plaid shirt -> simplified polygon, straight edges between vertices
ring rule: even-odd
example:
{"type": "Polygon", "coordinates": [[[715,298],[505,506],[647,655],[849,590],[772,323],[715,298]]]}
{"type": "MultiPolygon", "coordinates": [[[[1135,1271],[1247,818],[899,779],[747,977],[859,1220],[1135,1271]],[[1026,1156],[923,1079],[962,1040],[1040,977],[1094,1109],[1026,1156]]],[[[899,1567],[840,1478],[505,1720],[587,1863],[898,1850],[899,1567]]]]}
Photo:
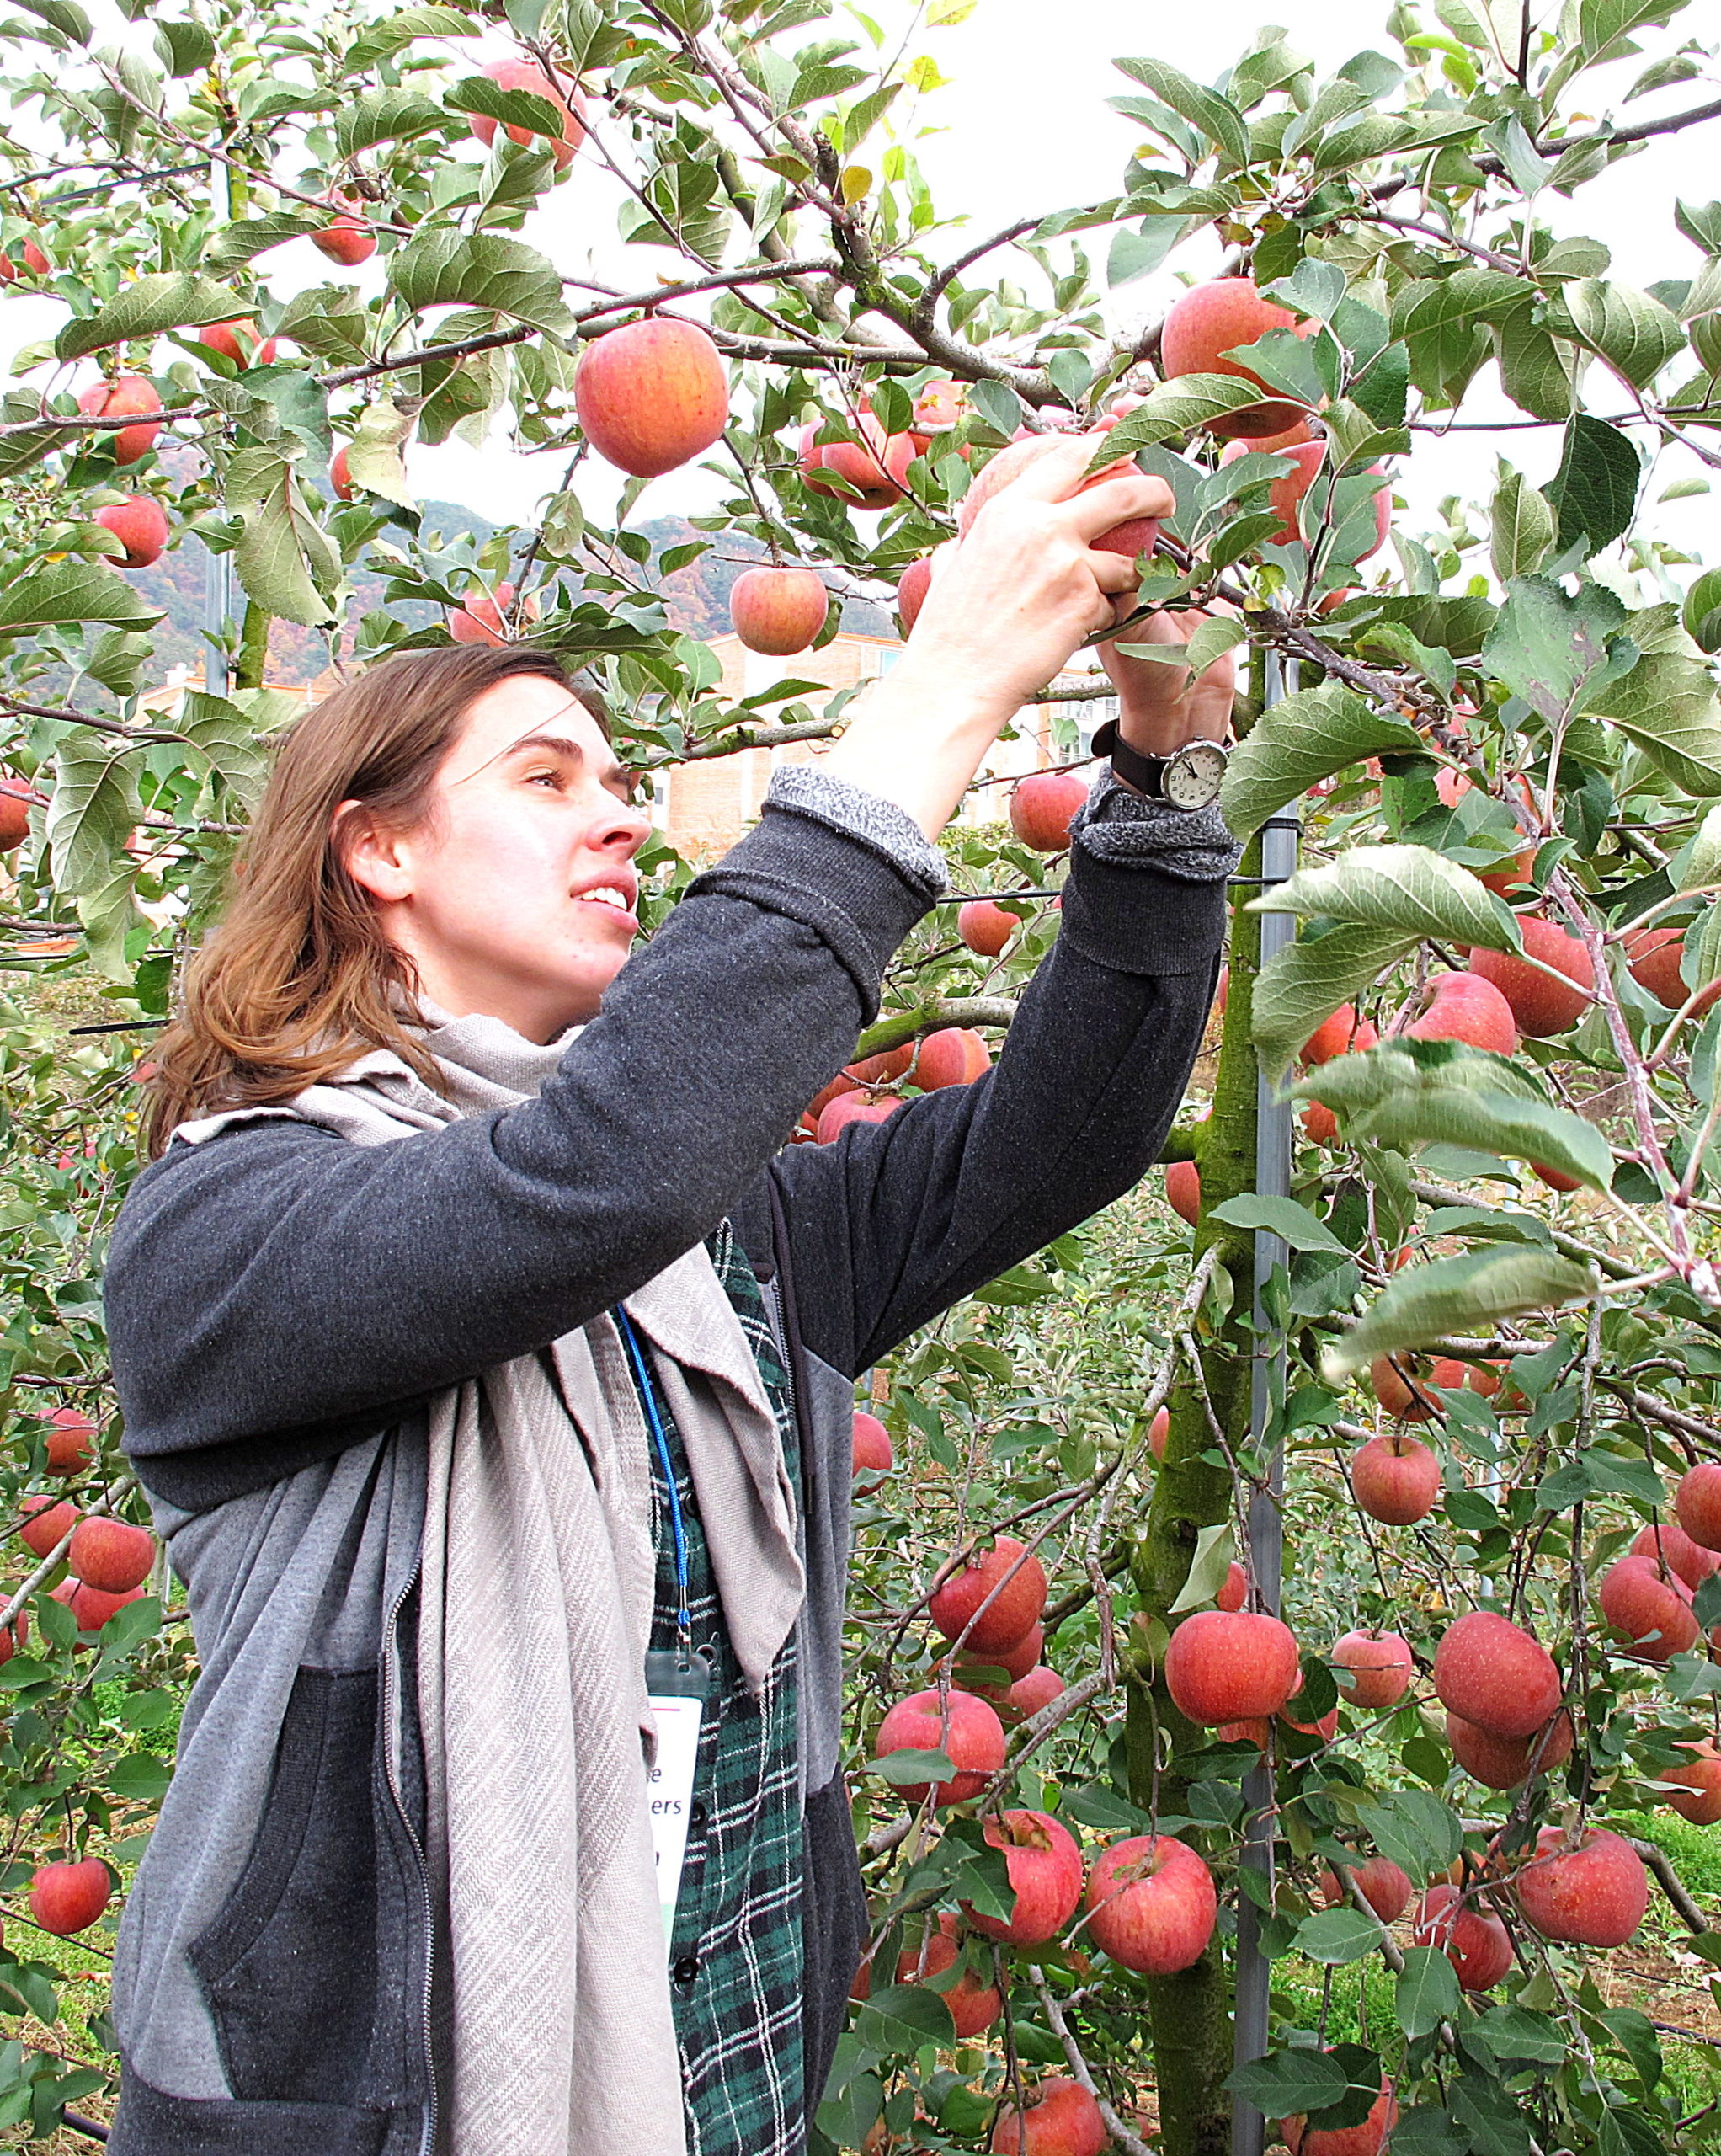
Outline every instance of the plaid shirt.
{"type": "MultiPolygon", "coordinates": [[[[689,2156],[802,2156],[805,2145],[802,2058],[802,1828],[798,1784],[797,1678],[793,1639],[784,1647],[757,1699],[749,1694],[729,1642],[679,1433],[658,1394],[686,1534],[693,1644],[710,1662],[714,1687],[702,1720],[690,1823],[671,1949],[672,1997],[686,2103],[689,2156]]],[[[781,1430],[792,1480],[798,1471],[788,1381],[755,1278],[726,1225],[708,1244],[720,1279],[740,1320],[781,1430]]],[[[668,1650],[676,1646],[677,1583],[666,1491],[654,1445],[652,1465],[657,1567],[652,1647],[668,1650]]]]}

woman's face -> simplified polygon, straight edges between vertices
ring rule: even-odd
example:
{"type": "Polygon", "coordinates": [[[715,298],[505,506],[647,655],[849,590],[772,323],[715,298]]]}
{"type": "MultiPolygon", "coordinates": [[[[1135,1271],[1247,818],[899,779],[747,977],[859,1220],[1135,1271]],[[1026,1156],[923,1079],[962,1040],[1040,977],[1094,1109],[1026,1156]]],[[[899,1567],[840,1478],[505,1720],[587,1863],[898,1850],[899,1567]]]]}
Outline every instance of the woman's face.
{"type": "Polygon", "coordinates": [[[594,1016],[637,933],[636,854],[650,829],[647,816],[628,801],[628,779],[595,721],[566,689],[541,676],[508,678],[476,699],[434,782],[430,812],[421,828],[403,834],[375,826],[357,803],[342,805],[350,872],[375,898],[387,934],[416,961],[424,995],[456,1017],[485,1012],[541,1043],[594,1016]]]}

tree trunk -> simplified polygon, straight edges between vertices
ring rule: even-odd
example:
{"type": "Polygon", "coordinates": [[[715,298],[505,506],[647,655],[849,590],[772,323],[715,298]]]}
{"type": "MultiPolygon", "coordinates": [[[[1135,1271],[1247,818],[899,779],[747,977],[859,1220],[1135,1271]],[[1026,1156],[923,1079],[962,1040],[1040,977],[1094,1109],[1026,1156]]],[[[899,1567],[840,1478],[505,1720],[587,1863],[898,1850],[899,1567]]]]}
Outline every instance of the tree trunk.
{"type": "MultiPolygon", "coordinates": [[[[1189,1782],[1183,1763],[1212,1742],[1212,1732],[1191,1726],[1173,1706],[1157,1670],[1163,1660],[1170,1607],[1186,1578],[1200,1529],[1233,1517],[1235,1502],[1229,1470],[1202,1458],[1217,1449],[1203,1399],[1184,1366],[1170,1394],[1169,1438],[1148,1517],[1131,1557],[1138,1605],[1128,1668],[1127,1740],[1132,1799],[1154,1813],[1182,1814],[1189,1782]]],[[[1201,1173],[1201,1216],[1196,1235],[1196,1257],[1218,1247],[1222,1299],[1228,1291],[1228,1314],[1218,1329],[1197,1342],[1207,1397],[1234,1456],[1249,1444],[1254,1248],[1250,1234],[1214,1223],[1212,1209],[1255,1187],[1257,1070],[1251,1038],[1252,990],[1259,962],[1260,917],[1241,910],[1257,886],[1244,883],[1233,909],[1228,999],[1212,1115],[1196,1132],[1196,1154],[1201,1173]]],[[[1149,1983],[1150,2020],[1161,2124],[1158,2148],[1164,2156],[1228,2156],[1231,2107],[1223,2085],[1232,2068],[1232,1977],[1217,1938],[1191,1969],[1149,1983]]],[[[1244,856],[1243,875],[1260,873],[1259,838],[1244,856]]]]}

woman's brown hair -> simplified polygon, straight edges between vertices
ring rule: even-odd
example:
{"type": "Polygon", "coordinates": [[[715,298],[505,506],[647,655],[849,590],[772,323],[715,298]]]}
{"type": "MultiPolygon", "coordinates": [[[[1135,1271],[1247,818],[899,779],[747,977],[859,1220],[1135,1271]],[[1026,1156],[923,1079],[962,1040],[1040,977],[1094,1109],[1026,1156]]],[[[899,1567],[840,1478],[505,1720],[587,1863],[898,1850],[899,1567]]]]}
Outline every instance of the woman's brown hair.
{"type": "Polygon", "coordinates": [[[386,826],[409,830],[424,822],[435,775],[477,697],[512,675],[537,675],[565,686],[604,724],[598,701],[578,687],[552,654],[510,647],[461,646],[405,654],[375,664],[307,711],[286,735],[238,860],[222,922],[185,968],[178,1012],[157,1043],[146,1121],[151,1156],[159,1155],[177,1123],[200,1112],[281,1102],[377,1046],[392,1049],[434,1086],[435,1068],[410,1030],[418,986],[412,961],[384,935],[370,897],[350,874],[333,831],[338,805],[354,799],[386,826]]]}

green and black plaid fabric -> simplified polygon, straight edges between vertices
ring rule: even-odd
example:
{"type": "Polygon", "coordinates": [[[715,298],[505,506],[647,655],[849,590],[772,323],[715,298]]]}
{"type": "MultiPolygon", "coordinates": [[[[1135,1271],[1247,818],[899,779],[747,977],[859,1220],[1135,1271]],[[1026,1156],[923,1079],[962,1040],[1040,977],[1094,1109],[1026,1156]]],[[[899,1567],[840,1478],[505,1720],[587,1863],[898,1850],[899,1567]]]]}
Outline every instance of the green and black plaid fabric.
{"type": "MultiPolygon", "coordinates": [[[[800,2156],[804,2146],[802,2016],[802,1828],[798,1790],[797,1674],[792,1637],[756,1700],[749,1694],[728,1640],[679,1437],[659,1396],[685,1522],[694,1646],[711,1662],[714,1689],[702,1721],[690,1827],[671,1951],[672,1997],[685,2089],[689,2156],[800,2156]]],[[[783,1436],[792,1481],[798,1481],[789,1383],[754,1274],[726,1226],[708,1244],[719,1277],[744,1329],[783,1436]]],[[[674,1647],[677,1586],[666,1489],[653,1446],[653,1475],[657,1570],[652,1646],[674,1647]]]]}

